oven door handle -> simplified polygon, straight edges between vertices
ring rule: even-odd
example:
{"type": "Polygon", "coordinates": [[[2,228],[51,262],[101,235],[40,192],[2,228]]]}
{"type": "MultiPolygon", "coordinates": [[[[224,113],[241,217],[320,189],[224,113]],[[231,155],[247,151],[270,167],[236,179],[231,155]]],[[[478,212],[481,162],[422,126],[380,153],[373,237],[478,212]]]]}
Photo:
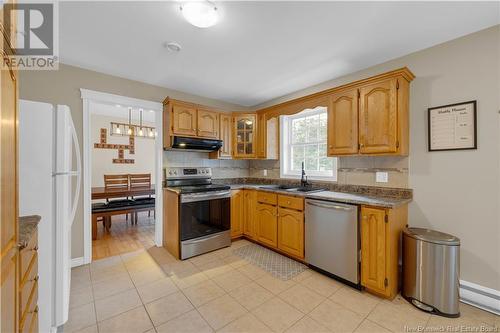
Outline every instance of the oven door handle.
{"type": "Polygon", "coordinates": [[[229,198],[231,194],[232,193],[228,190],[229,191],[210,192],[212,193],[202,194],[187,194],[181,195],[181,203],[185,203],[208,200],[217,199],[229,198]]]}

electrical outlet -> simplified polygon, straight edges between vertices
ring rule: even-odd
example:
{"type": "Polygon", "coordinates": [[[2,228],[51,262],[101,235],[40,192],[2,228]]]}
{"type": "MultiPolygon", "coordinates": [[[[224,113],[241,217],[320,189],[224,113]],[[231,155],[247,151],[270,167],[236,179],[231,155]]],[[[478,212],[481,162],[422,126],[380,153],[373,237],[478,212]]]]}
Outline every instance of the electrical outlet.
{"type": "Polygon", "coordinates": [[[388,172],[376,172],[376,182],[383,183],[387,183],[388,181],[388,172]]]}
{"type": "Polygon", "coordinates": [[[267,169],[263,169],[263,176],[267,176],[267,169]]]}

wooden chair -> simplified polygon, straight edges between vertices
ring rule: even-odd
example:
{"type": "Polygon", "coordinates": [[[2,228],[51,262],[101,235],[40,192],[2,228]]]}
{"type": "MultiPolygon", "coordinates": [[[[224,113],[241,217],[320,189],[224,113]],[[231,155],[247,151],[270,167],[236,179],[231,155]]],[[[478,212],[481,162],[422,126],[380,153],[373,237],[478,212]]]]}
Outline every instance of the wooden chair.
{"type": "MultiPolygon", "coordinates": [[[[129,174],[129,179],[130,189],[145,188],[150,188],[151,186],[151,174],[129,174]]],[[[132,199],[136,201],[146,201],[151,202],[151,200],[155,198],[152,198],[150,194],[149,196],[145,197],[133,198],[132,199]]],[[[149,210],[148,213],[148,217],[152,216],[151,215],[151,210],[149,210]]],[[[134,214],[136,214],[135,218],[135,222],[137,225],[137,213],[134,214]]],[[[152,209],[155,217],[155,209],[152,209]]]]}
{"type": "MultiPolygon", "coordinates": [[[[128,190],[129,186],[129,174],[112,174],[108,175],[104,174],[104,182],[105,190],[114,190],[112,189],[121,190],[128,190]]],[[[122,199],[110,200],[113,202],[126,202],[130,200],[127,196],[126,199],[122,199]]],[[[111,218],[110,218],[108,230],[111,225],[111,218]]],[[[128,220],[129,214],[125,214],[126,216],[126,220],[128,220]]],[[[106,201],[108,203],[111,201],[107,198],[106,201]]]]}

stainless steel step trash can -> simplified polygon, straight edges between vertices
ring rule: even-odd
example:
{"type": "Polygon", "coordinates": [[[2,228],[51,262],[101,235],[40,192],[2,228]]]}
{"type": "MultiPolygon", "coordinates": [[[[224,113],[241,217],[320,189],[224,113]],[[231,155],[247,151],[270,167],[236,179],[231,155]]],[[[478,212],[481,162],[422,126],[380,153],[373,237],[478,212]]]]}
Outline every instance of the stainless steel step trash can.
{"type": "Polygon", "coordinates": [[[405,299],[421,310],[448,317],[459,317],[459,261],[460,239],[452,235],[428,229],[418,228],[406,228],[403,232],[403,283],[402,294],[405,299]]]}

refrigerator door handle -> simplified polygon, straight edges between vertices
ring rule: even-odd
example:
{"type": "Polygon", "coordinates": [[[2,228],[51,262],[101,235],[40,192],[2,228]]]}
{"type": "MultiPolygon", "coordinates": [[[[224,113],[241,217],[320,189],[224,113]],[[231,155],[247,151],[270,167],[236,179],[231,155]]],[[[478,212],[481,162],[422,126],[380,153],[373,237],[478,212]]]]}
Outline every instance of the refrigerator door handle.
{"type": "Polygon", "coordinates": [[[69,117],[69,124],[71,129],[73,145],[75,150],[77,166],[76,171],[68,172],[67,174],[77,177],[76,189],[71,208],[71,212],[69,221],[73,222],[76,212],[80,192],[82,175],[81,174],[81,153],[79,144],[74,124],[71,117],[69,117]]]}

